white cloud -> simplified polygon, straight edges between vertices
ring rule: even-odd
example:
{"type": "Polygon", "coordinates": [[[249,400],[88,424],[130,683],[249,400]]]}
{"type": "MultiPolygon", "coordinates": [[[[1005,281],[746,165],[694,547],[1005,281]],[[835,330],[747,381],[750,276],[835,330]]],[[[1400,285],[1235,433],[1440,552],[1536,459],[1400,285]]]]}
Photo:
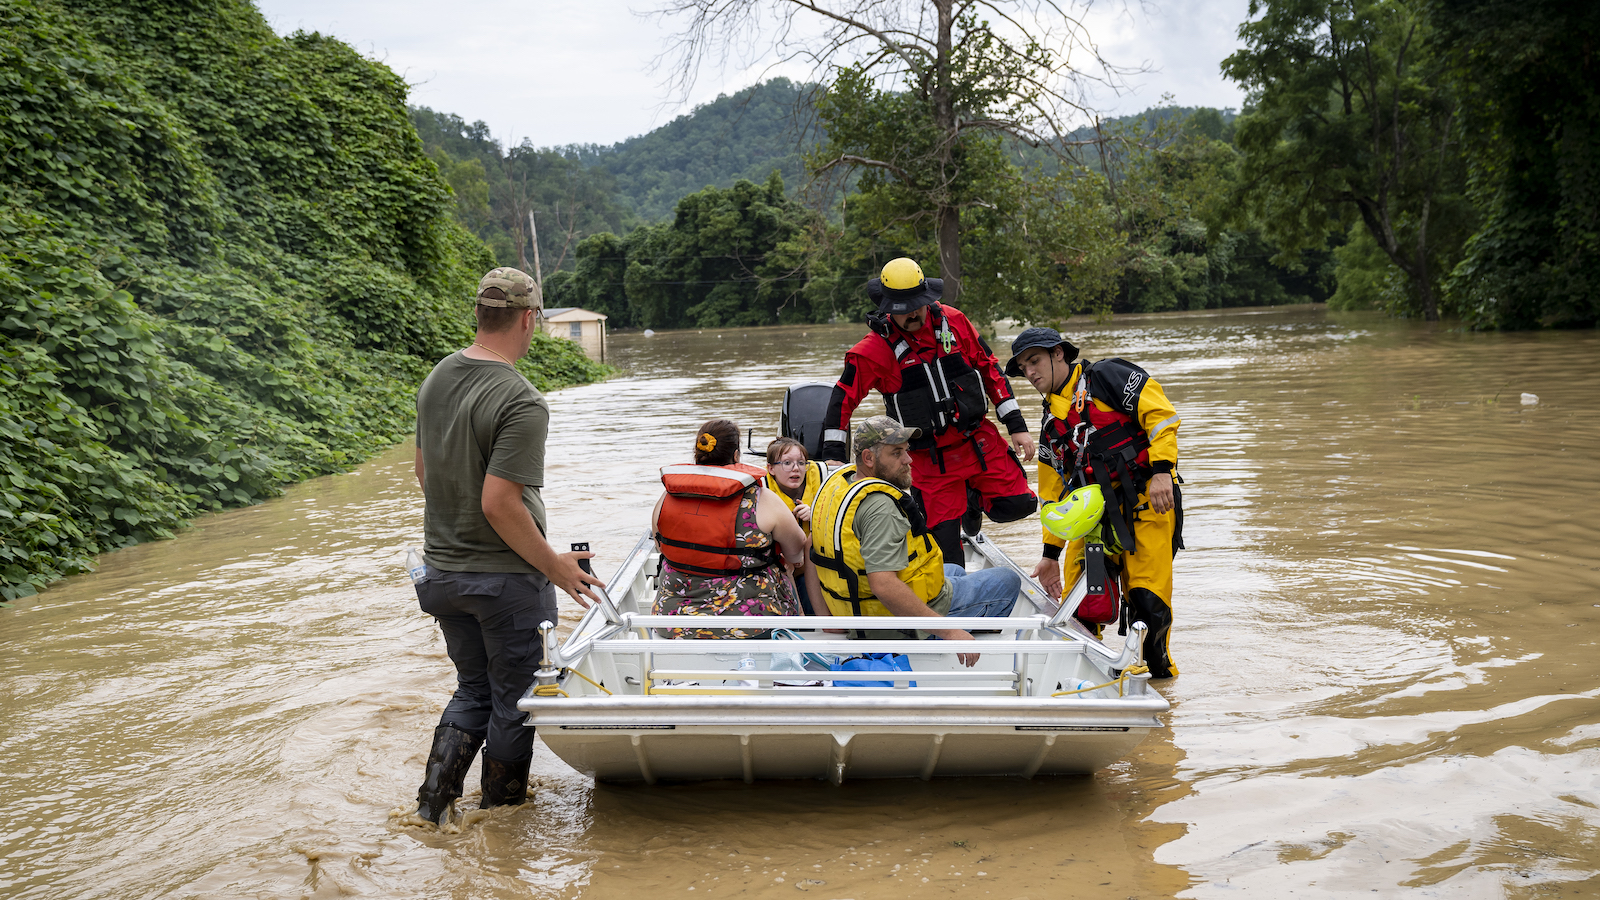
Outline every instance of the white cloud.
{"type": "MultiPolygon", "coordinates": [[[[761,61],[735,57],[729,70],[702,73],[689,104],[674,104],[650,62],[663,51],[675,24],[636,15],[630,7],[651,9],[650,0],[459,0],[447,6],[435,0],[257,0],[271,27],[283,35],[299,29],[333,35],[387,64],[413,85],[411,102],[487,122],[498,138],[544,145],[613,142],[654,129],[695,104],[777,74],[804,79],[810,70],[793,64],[770,69],[761,61]]],[[[1094,6],[1086,18],[1104,57],[1123,65],[1149,64],[1153,71],[1129,78],[1130,91],[1119,96],[1103,90],[1095,95],[1096,105],[1108,114],[1132,113],[1158,102],[1164,92],[1183,105],[1238,106],[1240,93],[1217,72],[1218,62],[1235,47],[1234,33],[1245,12],[1246,0],[1172,1],[1165,5],[1094,6]]]]}
{"type": "Polygon", "coordinates": [[[1163,94],[1171,94],[1175,103],[1184,106],[1240,107],[1244,93],[1220,74],[1221,61],[1240,47],[1236,31],[1248,14],[1248,0],[1172,0],[1141,3],[1134,1],[1125,6],[1101,2],[1091,9],[1087,22],[1104,58],[1120,65],[1148,67],[1148,72],[1127,77],[1128,90],[1117,95],[1103,89],[1096,94],[1096,105],[1106,114],[1126,114],[1140,111],[1159,102],[1163,94]]]}

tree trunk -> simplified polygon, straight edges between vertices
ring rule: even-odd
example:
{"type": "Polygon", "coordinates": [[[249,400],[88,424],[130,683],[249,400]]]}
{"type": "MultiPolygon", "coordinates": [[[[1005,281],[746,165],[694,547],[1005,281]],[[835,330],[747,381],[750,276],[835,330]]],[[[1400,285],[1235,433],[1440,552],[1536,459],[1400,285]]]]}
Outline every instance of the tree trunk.
{"type": "Polygon", "coordinates": [[[944,281],[943,300],[952,303],[959,299],[962,272],[961,259],[959,209],[952,206],[940,206],[937,211],[938,236],[942,277],[944,281]]]}
{"type": "Polygon", "coordinates": [[[1423,276],[1417,280],[1416,288],[1419,293],[1424,315],[1424,320],[1430,322],[1436,322],[1440,320],[1440,316],[1436,299],[1432,287],[1427,278],[1423,276]]]}
{"type": "Polygon", "coordinates": [[[1427,219],[1431,198],[1425,198],[1422,219],[1419,227],[1415,253],[1408,255],[1396,235],[1386,207],[1383,202],[1365,198],[1357,199],[1357,205],[1367,229],[1394,265],[1411,280],[1422,308],[1425,321],[1439,321],[1437,298],[1433,291],[1426,253],[1427,219]]]}
{"type": "Polygon", "coordinates": [[[529,268],[526,251],[527,247],[527,236],[522,224],[522,218],[519,214],[518,204],[513,203],[513,214],[511,218],[511,226],[512,238],[518,249],[518,269],[526,273],[529,268]]]}
{"type": "Polygon", "coordinates": [[[1435,322],[1440,320],[1437,301],[1431,283],[1431,274],[1427,258],[1427,232],[1431,207],[1431,191],[1425,193],[1418,229],[1415,252],[1416,264],[1416,279],[1418,295],[1422,305],[1425,321],[1435,322]]]}
{"type": "MultiPolygon", "coordinates": [[[[952,179],[953,151],[959,138],[950,79],[953,19],[953,0],[936,0],[938,23],[935,67],[931,81],[931,101],[934,123],[943,138],[939,152],[940,176],[947,186],[952,179]]],[[[946,197],[936,207],[936,223],[940,257],[941,274],[944,281],[943,299],[952,302],[959,300],[961,283],[960,212],[946,197]]]]}
{"type": "Polygon", "coordinates": [[[533,274],[535,282],[539,287],[542,295],[542,276],[536,224],[533,211],[530,209],[527,214],[533,254],[533,274]]]}

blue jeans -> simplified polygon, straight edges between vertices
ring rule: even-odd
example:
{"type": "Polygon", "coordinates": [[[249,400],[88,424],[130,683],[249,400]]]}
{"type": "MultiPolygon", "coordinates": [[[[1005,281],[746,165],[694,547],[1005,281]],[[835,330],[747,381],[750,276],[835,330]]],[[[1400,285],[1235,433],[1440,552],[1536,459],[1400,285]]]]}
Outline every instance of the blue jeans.
{"type": "Polygon", "coordinates": [[[1018,597],[1021,585],[1021,577],[1011,569],[991,568],[969,573],[961,566],[947,563],[944,568],[953,593],[952,602],[948,615],[954,617],[1004,617],[1010,614],[1018,597]]]}

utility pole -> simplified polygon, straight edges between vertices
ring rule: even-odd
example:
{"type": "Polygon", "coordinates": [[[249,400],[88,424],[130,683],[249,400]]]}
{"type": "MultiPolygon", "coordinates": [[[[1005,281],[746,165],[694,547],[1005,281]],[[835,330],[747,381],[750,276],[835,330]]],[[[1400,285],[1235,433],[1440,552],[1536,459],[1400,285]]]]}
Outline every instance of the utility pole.
{"type": "Polygon", "coordinates": [[[542,277],[536,225],[533,211],[530,209],[528,213],[528,220],[533,252],[534,271],[533,275],[536,283],[539,287],[542,295],[542,277]]]}

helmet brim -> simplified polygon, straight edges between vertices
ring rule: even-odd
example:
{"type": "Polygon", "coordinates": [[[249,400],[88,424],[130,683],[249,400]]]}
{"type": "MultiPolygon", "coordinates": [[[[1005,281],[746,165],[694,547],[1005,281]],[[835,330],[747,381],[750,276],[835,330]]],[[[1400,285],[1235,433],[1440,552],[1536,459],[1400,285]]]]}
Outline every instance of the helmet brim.
{"type": "Polygon", "coordinates": [[[880,279],[874,278],[869,280],[867,287],[869,298],[878,304],[879,314],[903,315],[942,300],[943,280],[939,278],[925,278],[921,291],[914,293],[906,292],[898,292],[893,296],[885,290],[880,279]]]}

